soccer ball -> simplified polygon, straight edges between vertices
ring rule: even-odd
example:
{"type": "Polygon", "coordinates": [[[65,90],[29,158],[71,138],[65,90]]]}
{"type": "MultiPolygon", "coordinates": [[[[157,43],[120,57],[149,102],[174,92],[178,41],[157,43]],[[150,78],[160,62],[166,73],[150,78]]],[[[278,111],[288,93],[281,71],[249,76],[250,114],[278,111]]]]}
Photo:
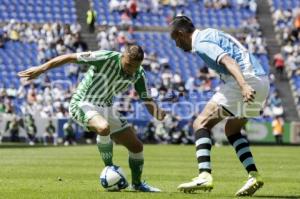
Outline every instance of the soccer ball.
{"type": "Polygon", "coordinates": [[[100,182],[103,187],[104,188],[108,191],[118,191],[122,189],[125,189],[128,185],[128,183],[125,177],[125,174],[121,167],[117,166],[113,165],[115,166],[106,166],[102,171],[100,175],[100,182]]]}

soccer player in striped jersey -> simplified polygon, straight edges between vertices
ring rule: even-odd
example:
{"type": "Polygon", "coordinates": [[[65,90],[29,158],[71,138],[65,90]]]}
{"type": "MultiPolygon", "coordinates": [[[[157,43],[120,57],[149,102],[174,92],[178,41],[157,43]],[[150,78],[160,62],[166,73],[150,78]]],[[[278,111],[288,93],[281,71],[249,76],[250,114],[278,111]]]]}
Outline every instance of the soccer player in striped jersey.
{"type": "Polygon", "coordinates": [[[196,154],[198,163],[199,175],[190,182],[179,185],[178,189],[186,192],[190,192],[196,190],[211,190],[213,187],[213,179],[211,173],[211,167],[210,154],[212,142],[211,137],[211,129],[222,120],[226,118],[225,133],[230,143],[235,149],[237,155],[248,174],[248,181],[241,189],[237,191],[236,196],[249,196],[254,194],[259,188],[263,186],[263,182],[258,172],[250,149],[248,140],[242,136],[241,130],[246,123],[248,118],[259,116],[269,91],[269,83],[267,73],[253,55],[238,41],[230,35],[218,30],[209,28],[203,30],[199,30],[195,28],[191,20],[185,16],[179,16],[174,18],[171,24],[171,37],[175,41],[177,46],[187,52],[193,52],[202,58],[205,63],[219,74],[224,83],[220,86],[220,90],[214,95],[194,122],[193,126],[195,133],[196,154]]]}
{"type": "Polygon", "coordinates": [[[97,145],[103,161],[106,166],[113,165],[113,148],[112,139],[117,143],[124,145],[128,149],[129,155],[129,164],[132,175],[132,190],[146,192],[159,192],[160,190],[141,181],[141,177],[144,163],[143,146],[141,142],[136,136],[134,130],[120,114],[113,105],[113,97],[118,93],[127,90],[129,85],[133,84],[140,98],[144,103],[149,112],[160,121],[165,117],[165,112],[159,108],[148,93],[146,82],[145,73],[141,65],[144,57],[144,53],[141,47],[137,45],[129,45],[123,54],[112,51],[103,51],[87,52],[63,55],[56,57],[44,64],[36,67],[32,67],[17,74],[22,78],[29,80],[33,79],[50,69],[69,63],[87,64],[89,68],[73,95],[70,103],[69,110],[71,117],[88,130],[97,133],[97,145]]]}

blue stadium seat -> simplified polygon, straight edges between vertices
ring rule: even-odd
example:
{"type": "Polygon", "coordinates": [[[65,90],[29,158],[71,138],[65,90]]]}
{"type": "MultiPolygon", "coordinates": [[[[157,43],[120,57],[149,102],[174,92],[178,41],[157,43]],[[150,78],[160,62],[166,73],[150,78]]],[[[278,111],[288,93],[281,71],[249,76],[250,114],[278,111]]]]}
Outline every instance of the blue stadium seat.
{"type": "Polygon", "coordinates": [[[22,0],[1,0],[0,11],[0,21],[7,21],[11,19],[14,19],[21,22],[40,23],[59,21],[65,23],[75,23],[77,18],[76,15],[76,11],[74,2],[70,0],[64,1],[57,0],[49,1],[51,0],[46,1],[40,0],[30,0],[26,1],[22,0]],[[69,16],[71,17],[65,17],[65,15],[69,16]]]}

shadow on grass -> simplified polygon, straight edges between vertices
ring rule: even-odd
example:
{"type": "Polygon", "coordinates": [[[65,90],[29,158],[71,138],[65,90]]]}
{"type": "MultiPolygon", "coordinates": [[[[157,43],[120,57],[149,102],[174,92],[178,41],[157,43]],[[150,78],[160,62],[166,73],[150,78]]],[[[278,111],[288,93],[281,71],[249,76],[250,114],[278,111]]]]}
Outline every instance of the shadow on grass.
{"type": "Polygon", "coordinates": [[[279,195],[269,195],[271,196],[265,195],[256,195],[253,197],[258,198],[270,198],[274,199],[272,198],[276,199],[274,198],[279,199],[300,199],[300,195],[296,195],[292,196],[291,194],[291,196],[279,195]]]}
{"type": "Polygon", "coordinates": [[[51,145],[50,144],[45,146],[45,145],[39,143],[32,146],[31,146],[28,144],[22,143],[18,144],[14,143],[10,144],[12,143],[6,143],[4,144],[0,144],[0,149],[20,149],[20,148],[24,149],[41,148],[54,148],[61,147],[66,148],[70,147],[85,146],[89,146],[91,145],[86,145],[82,144],[72,145],[68,146],[60,145],[55,146],[51,145]]]}
{"type": "Polygon", "coordinates": [[[191,195],[195,195],[199,194],[199,192],[185,193],[176,191],[172,192],[167,192],[163,191],[159,192],[143,192],[130,190],[126,189],[127,190],[122,190],[123,193],[135,193],[139,194],[137,193],[142,194],[155,194],[153,195],[159,194],[157,195],[162,194],[166,194],[171,195],[180,194],[191,195]]]}
{"type": "Polygon", "coordinates": [[[27,144],[16,144],[12,145],[14,144],[10,145],[7,144],[3,145],[5,144],[1,145],[0,144],[0,149],[15,149],[26,148],[24,149],[29,148],[27,149],[34,148],[40,148],[49,147],[47,146],[42,145],[36,144],[38,145],[31,146],[27,144]]]}

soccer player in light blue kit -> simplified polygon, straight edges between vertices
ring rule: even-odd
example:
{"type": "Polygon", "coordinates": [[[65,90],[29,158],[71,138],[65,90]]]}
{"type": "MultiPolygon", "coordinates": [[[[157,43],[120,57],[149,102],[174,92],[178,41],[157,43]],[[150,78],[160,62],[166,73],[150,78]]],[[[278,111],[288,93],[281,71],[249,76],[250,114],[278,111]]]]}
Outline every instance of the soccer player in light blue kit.
{"type": "Polygon", "coordinates": [[[170,26],[172,39],[175,40],[177,46],[187,52],[192,52],[201,57],[208,66],[219,74],[224,83],[220,87],[220,89],[211,99],[200,114],[195,120],[193,124],[193,128],[195,132],[195,137],[196,153],[199,171],[199,176],[195,178],[190,182],[179,185],[178,189],[185,192],[192,192],[196,190],[211,190],[213,187],[213,179],[211,173],[211,166],[210,155],[212,143],[211,136],[211,129],[222,120],[226,118],[225,133],[230,143],[234,148],[239,159],[248,173],[248,179],[245,185],[241,189],[237,191],[236,196],[251,196],[264,184],[262,179],[258,172],[250,149],[248,140],[242,136],[241,130],[247,122],[247,118],[250,118],[259,116],[269,92],[269,83],[267,73],[253,55],[238,41],[230,35],[219,30],[208,28],[210,29],[199,30],[195,28],[191,20],[185,16],[179,16],[174,18],[170,26]]]}

